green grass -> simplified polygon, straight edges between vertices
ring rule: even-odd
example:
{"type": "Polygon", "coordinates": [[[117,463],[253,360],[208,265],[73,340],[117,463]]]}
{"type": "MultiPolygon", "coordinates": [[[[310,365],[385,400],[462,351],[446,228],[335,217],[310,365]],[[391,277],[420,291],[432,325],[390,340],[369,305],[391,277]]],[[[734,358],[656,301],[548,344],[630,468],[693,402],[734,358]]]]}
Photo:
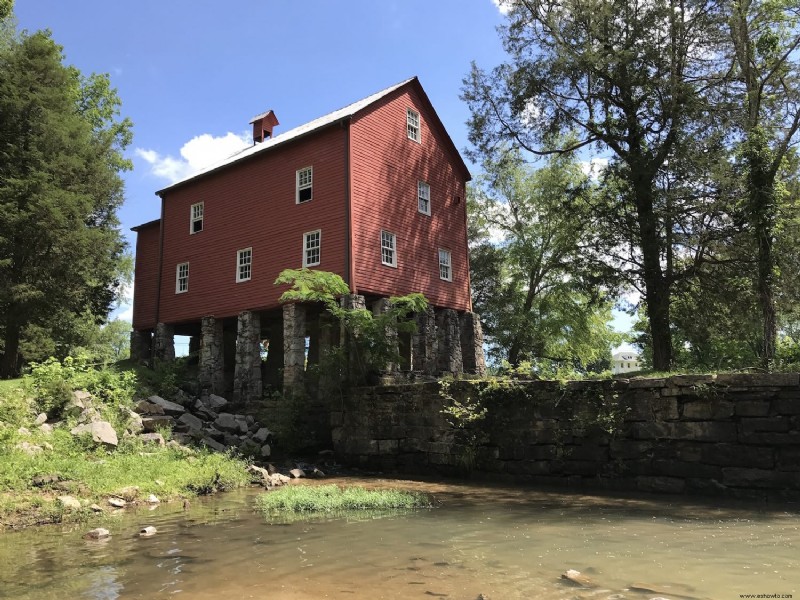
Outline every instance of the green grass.
{"type": "Polygon", "coordinates": [[[103,498],[125,487],[138,486],[141,500],[153,494],[163,501],[243,486],[250,482],[245,462],[237,457],[203,450],[145,445],[138,438],[121,436],[127,424],[127,411],[132,405],[134,390],[137,380],[119,369],[88,371],[50,365],[47,373],[32,385],[23,385],[23,380],[0,381],[0,528],[81,519],[88,515],[91,502],[105,505],[103,498]],[[43,432],[33,421],[44,405],[51,407],[47,414],[60,418],[57,402],[46,403],[53,389],[60,393],[62,381],[71,386],[73,380],[91,390],[102,416],[114,425],[120,440],[119,445],[112,449],[97,446],[88,439],[73,436],[68,432],[75,423],[74,417],[66,418],[50,433],[43,432]],[[70,495],[79,499],[84,508],[65,511],[56,500],[59,495],[70,495]],[[38,488],[34,483],[35,479],[42,476],[57,479],[38,488]],[[20,447],[23,442],[42,449],[31,455],[20,447]]]}
{"type": "Polygon", "coordinates": [[[418,508],[430,508],[431,502],[427,495],[421,493],[398,490],[370,490],[356,486],[342,488],[336,485],[313,486],[309,485],[289,485],[261,495],[256,500],[257,507],[267,518],[300,516],[304,518],[319,516],[344,516],[366,512],[372,515],[384,511],[408,510],[418,508]]]}
{"type": "Polygon", "coordinates": [[[12,379],[6,380],[0,379],[0,395],[6,394],[17,388],[22,388],[23,384],[23,378],[18,378],[16,379],[12,379]]]}

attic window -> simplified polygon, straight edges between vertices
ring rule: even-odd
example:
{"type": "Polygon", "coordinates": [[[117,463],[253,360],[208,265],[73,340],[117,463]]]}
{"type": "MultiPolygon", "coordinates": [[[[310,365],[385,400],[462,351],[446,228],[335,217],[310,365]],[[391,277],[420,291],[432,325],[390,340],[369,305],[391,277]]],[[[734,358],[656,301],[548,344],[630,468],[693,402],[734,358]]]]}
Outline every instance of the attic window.
{"type": "Polygon", "coordinates": [[[190,214],[190,234],[198,233],[203,230],[204,202],[192,204],[190,214]]]}
{"type": "Polygon", "coordinates": [[[296,203],[299,204],[312,200],[312,180],[313,178],[312,167],[308,167],[297,170],[296,175],[296,203]]]}
{"type": "Polygon", "coordinates": [[[416,142],[420,142],[420,117],[419,113],[409,108],[407,111],[407,134],[408,138],[416,142]]]}

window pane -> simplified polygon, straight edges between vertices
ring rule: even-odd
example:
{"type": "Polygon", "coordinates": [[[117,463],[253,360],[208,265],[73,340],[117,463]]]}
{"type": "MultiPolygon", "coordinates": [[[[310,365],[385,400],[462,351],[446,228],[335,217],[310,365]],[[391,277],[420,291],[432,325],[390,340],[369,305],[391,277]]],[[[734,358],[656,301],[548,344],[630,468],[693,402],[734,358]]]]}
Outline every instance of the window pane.
{"type": "Polygon", "coordinates": [[[430,185],[424,182],[420,181],[418,183],[418,211],[428,215],[430,214],[430,185]]]}
{"type": "Polygon", "coordinates": [[[297,170],[297,202],[300,203],[308,201],[312,199],[312,167],[297,170]]]}
{"type": "Polygon", "coordinates": [[[450,251],[440,249],[438,252],[439,256],[439,262],[440,278],[447,281],[451,281],[452,277],[451,268],[451,255],[450,251]]]}
{"type": "Polygon", "coordinates": [[[391,266],[396,266],[396,262],[395,247],[396,239],[394,234],[383,231],[381,233],[381,259],[382,263],[391,266]]]}
{"type": "Polygon", "coordinates": [[[320,264],[321,248],[321,231],[317,231],[304,234],[304,266],[314,266],[320,264]]]}

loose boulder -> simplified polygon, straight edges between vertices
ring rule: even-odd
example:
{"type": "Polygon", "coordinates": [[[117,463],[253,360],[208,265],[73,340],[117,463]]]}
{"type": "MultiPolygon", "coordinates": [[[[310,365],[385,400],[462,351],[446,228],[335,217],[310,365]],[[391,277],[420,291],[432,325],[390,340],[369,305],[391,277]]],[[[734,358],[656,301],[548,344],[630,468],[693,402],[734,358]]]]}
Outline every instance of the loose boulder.
{"type": "Polygon", "coordinates": [[[57,499],[59,503],[63,508],[68,509],[80,509],[81,505],[80,501],[72,496],[66,495],[62,496],[58,496],[57,499]]]}
{"type": "Polygon", "coordinates": [[[161,433],[142,433],[138,437],[143,443],[148,444],[154,444],[158,446],[165,446],[165,440],[161,433]]]}
{"type": "Polygon", "coordinates": [[[189,431],[194,432],[198,432],[202,430],[203,426],[203,422],[197,417],[189,413],[183,413],[177,420],[178,426],[182,426],[186,427],[189,431]]]}
{"type": "Polygon", "coordinates": [[[71,434],[76,436],[81,435],[90,434],[94,442],[103,444],[114,447],[118,446],[118,438],[116,432],[111,424],[106,421],[95,421],[93,422],[79,425],[71,430],[71,434]]]}
{"type": "Polygon", "coordinates": [[[148,402],[155,404],[161,407],[167,415],[180,415],[185,412],[185,408],[181,405],[164,399],[155,395],[148,398],[148,402]]]}

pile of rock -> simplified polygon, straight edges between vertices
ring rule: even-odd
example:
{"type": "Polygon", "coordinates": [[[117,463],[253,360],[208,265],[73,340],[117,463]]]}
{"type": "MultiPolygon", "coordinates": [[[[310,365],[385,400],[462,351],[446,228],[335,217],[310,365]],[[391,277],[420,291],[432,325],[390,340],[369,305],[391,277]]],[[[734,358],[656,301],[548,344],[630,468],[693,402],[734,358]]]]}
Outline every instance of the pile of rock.
{"type": "Polygon", "coordinates": [[[173,438],[182,443],[195,442],[218,451],[224,451],[230,448],[235,448],[243,454],[264,459],[271,455],[272,434],[268,428],[260,426],[253,416],[224,412],[228,402],[225,398],[212,394],[193,398],[180,391],[173,402],[158,396],[152,396],[136,403],[135,412],[140,416],[143,433],[139,436],[158,443],[158,430],[167,428],[173,431],[173,438]]]}

